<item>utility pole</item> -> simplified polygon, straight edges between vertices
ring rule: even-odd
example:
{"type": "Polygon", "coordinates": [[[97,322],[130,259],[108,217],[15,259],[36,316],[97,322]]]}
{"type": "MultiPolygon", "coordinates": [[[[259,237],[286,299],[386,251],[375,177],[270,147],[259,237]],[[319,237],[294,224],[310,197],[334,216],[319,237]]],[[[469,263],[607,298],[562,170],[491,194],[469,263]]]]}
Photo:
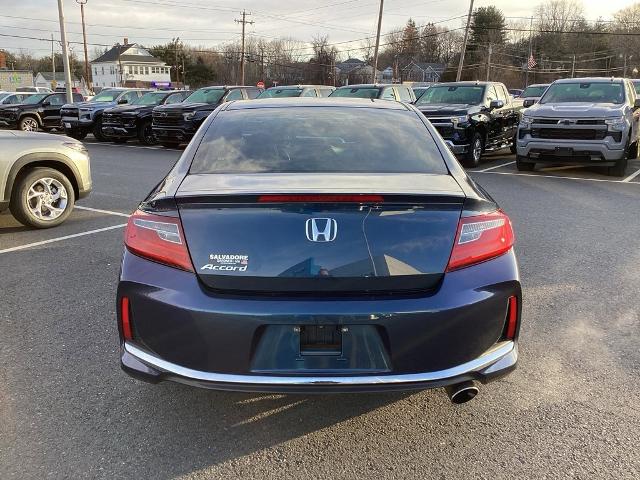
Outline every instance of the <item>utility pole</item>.
{"type": "Polygon", "coordinates": [[[465,55],[467,45],[471,19],[473,11],[474,0],[470,0],[470,6],[467,20],[463,42],[456,79],[456,81],[460,81],[461,78],[465,55]]]}
{"type": "Polygon", "coordinates": [[[383,14],[384,0],[380,0],[380,6],[378,18],[376,40],[374,52],[374,58],[372,76],[372,82],[376,84],[376,75],[378,59],[379,47],[380,41],[381,27],[383,14]]]}
{"type": "Polygon", "coordinates": [[[486,70],[486,81],[489,81],[490,77],[491,62],[492,50],[492,45],[490,42],[488,49],[487,65],[486,70]]]}
{"type": "Polygon", "coordinates": [[[532,49],[533,27],[533,15],[530,19],[530,23],[529,50],[529,56],[527,60],[527,65],[525,83],[525,88],[528,86],[529,82],[529,61],[532,57],[532,49]]]}
{"type": "Polygon", "coordinates": [[[68,48],[66,37],[64,14],[63,5],[63,0],[57,0],[58,7],[61,39],[63,52],[63,59],[65,78],[67,102],[69,103],[73,103],[71,73],[69,65],[68,48]]]}
{"type": "Polygon", "coordinates": [[[571,78],[575,78],[575,70],[576,56],[574,52],[573,56],[572,65],[571,74],[571,78]]]}
{"type": "Polygon", "coordinates": [[[624,53],[624,65],[623,74],[623,78],[626,78],[627,74],[627,55],[628,54],[624,53]]]}
{"type": "Polygon", "coordinates": [[[54,37],[52,33],[51,35],[51,39],[52,65],[52,72],[53,76],[52,81],[52,86],[55,91],[55,89],[54,85],[56,84],[56,69],[55,60],[54,41],[54,37]]]}
{"type": "Polygon", "coordinates": [[[80,5],[83,37],[84,49],[85,73],[85,80],[87,84],[88,89],[91,90],[90,71],[88,59],[87,41],[86,32],[84,10],[84,6],[88,0],[75,0],[80,5]]]}
{"type": "Polygon", "coordinates": [[[180,38],[178,36],[175,40],[174,45],[175,62],[176,76],[176,83],[178,86],[179,82],[179,75],[178,54],[178,46],[180,38]]]}
{"type": "Polygon", "coordinates": [[[240,77],[241,79],[240,84],[243,85],[245,84],[245,30],[246,24],[254,24],[255,22],[246,20],[246,15],[250,15],[252,14],[247,14],[245,10],[241,11],[242,19],[235,19],[234,22],[242,24],[241,54],[240,77]]]}

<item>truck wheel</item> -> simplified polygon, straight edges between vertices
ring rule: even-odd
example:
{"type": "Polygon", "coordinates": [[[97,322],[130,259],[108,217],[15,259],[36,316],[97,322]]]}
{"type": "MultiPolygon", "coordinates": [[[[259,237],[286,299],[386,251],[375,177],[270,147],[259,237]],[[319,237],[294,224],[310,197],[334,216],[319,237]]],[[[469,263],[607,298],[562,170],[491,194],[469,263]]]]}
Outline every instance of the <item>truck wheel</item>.
{"type": "Polygon", "coordinates": [[[637,159],[638,157],[638,141],[636,141],[629,147],[627,158],[631,160],[637,159]]]}
{"type": "Polygon", "coordinates": [[[517,132],[513,137],[511,146],[510,147],[510,152],[513,154],[517,154],[517,132]]]}
{"type": "Polygon", "coordinates": [[[140,142],[145,145],[154,145],[158,143],[157,139],[153,133],[152,126],[152,121],[146,121],[142,122],[138,129],[138,138],[140,142]]]}
{"type": "Polygon", "coordinates": [[[469,152],[465,153],[462,159],[462,163],[465,167],[470,168],[477,167],[479,164],[483,149],[483,138],[479,133],[475,133],[470,144],[469,152]]]}
{"type": "Polygon", "coordinates": [[[39,130],[39,126],[38,121],[35,117],[31,116],[24,116],[19,122],[19,130],[24,131],[31,131],[36,132],[39,130]]]}
{"type": "Polygon", "coordinates": [[[171,142],[161,142],[161,145],[166,148],[170,149],[174,149],[178,148],[180,144],[179,143],[171,142]]]}
{"type": "Polygon", "coordinates": [[[105,136],[102,133],[102,118],[101,116],[96,119],[93,127],[92,132],[97,141],[103,142],[107,140],[105,136]]]}
{"type": "Polygon", "coordinates": [[[68,178],[59,171],[51,168],[35,168],[19,178],[14,186],[10,202],[10,211],[17,220],[24,225],[39,228],[49,228],[61,224],[70,214],[74,207],[75,195],[73,188],[68,178]]]}
{"type": "Polygon", "coordinates": [[[87,137],[87,132],[85,131],[79,131],[75,130],[77,131],[69,131],[65,132],[67,136],[68,136],[77,140],[82,140],[87,137]]]}
{"type": "Polygon", "coordinates": [[[518,156],[516,158],[516,167],[518,171],[534,171],[535,167],[535,163],[526,161],[525,162],[524,157],[518,156]]]}
{"type": "Polygon", "coordinates": [[[617,160],[615,166],[609,167],[608,172],[609,176],[619,177],[623,177],[626,172],[628,161],[626,154],[622,159],[617,160]]]}

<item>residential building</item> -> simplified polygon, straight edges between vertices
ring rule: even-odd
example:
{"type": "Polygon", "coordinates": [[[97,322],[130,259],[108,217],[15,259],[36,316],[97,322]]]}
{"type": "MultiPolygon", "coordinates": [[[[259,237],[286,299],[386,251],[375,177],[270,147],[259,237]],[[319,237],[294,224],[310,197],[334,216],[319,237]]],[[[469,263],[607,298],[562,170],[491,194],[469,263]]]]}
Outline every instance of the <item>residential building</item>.
{"type": "Polygon", "coordinates": [[[409,82],[439,82],[445,70],[446,66],[445,64],[437,63],[428,63],[411,61],[411,62],[402,68],[401,71],[402,80],[409,82]]]}
{"type": "MultiPolygon", "coordinates": [[[[64,71],[60,71],[55,73],[55,78],[53,72],[38,72],[35,78],[35,87],[58,88],[66,88],[66,80],[64,71]]],[[[85,83],[84,79],[79,79],[73,75],[72,80],[72,86],[80,89],[84,91],[85,87],[85,83]]]]}
{"type": "Polygon", "coordinates": [[[129,43],[126,37],[123,45],[117,44],[98,58],[90,62],[94,87],[117,87],[121,86],[130,87],[172,87],[170,77],[170,67],[163,61],[155,57],[145,48],[135,43],[129,43]]]}

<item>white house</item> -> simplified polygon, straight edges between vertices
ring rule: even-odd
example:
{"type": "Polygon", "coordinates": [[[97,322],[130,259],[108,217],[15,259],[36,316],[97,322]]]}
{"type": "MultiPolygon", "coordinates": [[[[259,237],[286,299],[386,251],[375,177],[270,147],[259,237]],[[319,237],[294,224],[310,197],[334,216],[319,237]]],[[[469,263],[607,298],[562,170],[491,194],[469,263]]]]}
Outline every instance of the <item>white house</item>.
{"type": "Polygon", "coordinates": [[[170,67],[164,62],[150,54],[148,50],[137,44],[131,43],[125,38],[125,45],[116,45],[99,57],[90,62],[94,87],[166,87],[171,86],[170,73],[170,67]]]}
{"type": "MultiPolygon", "coordinates": [[[[35,78],[35,87],[41,87],[52,88],[54,79],[54,75],[53,72],[38,72],[35,78]]],[[[65,73],[63,72],[55,72],[55,88],[65,88],[66,84],[65,73]]],[[[72,87],[84,89],[85,85],[84,79],[80,80],[74,76],[72,79],[72,87]]]]}

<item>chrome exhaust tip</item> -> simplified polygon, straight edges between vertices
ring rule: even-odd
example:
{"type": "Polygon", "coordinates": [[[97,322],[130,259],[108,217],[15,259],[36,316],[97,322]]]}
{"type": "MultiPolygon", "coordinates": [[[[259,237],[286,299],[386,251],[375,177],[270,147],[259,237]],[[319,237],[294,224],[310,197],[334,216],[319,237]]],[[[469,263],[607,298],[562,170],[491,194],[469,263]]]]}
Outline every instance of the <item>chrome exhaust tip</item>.
{"type": "Polygon", "coordinates": [[[471,400],[478,394],[479,390],[472,381],[466,381],[453,385],[447,386],[445,390],[450,400],[454,404],[462,404],[467,402],[471,400]]]}

